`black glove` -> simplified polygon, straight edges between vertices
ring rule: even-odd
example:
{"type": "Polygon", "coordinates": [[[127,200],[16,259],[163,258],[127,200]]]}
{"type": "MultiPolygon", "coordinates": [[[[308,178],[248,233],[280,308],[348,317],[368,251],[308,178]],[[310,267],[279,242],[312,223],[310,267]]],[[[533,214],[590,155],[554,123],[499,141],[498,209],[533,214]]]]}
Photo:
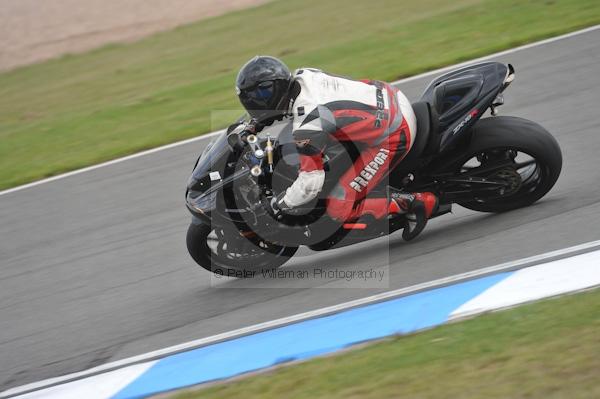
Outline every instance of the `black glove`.
{"type": "Polygon", "coordinates": [[[272,215],[276,220],[281,220],[286,210],[290,209],[282,198],[285,196],[285,191],[278,195],[270,198],[264,198],[263,203],[268,213],[272,215]]]}

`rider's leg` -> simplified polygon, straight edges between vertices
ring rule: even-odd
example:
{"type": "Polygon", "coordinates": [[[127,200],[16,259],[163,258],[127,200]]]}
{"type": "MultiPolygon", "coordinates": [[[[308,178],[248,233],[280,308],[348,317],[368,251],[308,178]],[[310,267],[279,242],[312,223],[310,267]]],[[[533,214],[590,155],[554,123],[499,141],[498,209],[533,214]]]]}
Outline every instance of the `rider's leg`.
{"type": "Polygon", "coordinates": [[[403,235],[407,241],[415,237],[423,230],[427,221],[437,206],[437,198],[431,193],[408,193],[391,190],[387,197],[372,198],[367,196],[374,187],[388,174],[391,162],[397,154],[400,160],[406,155],[407,142],[410,138],[407,133],[409,128],[404,120],[401,127],[381,142],[379,147],[372,147],[363,151],[352,167],[341,177],[337,186],[333,189],[328,198],[327,211],[331,217],[342,222],[353,221],[364,215],[370,215],[377,219],[383,218],[395,214],[406,214],[407,221],[403,235]]]}
{"type": "Polygon", "coordinates": [[[409,193],[394,189],[390,187],[388,195],[389,199],[389,214],[404,214],[406,219],[406,224],[403,233],[403,238],[407,241],[411,240],[421,233],[425,226],[428,220],[437,209],[438,205],[438,199],[434,194],[429,192],[415,193],[409,193]]]}
{"type": "Polygon", "coordinates": [[[343,174],[338,183],[330,193],[327,202],[327,211],[330,217],[341,222],[352,221],[369,214],[378,219],[388,216],[388,198],[366,198],[367,194],[387,175],[390,164],[395,152],[384,146],[369,148],[362,152],[351,168],[343,174]]]}
{"type": "Polygon", "coordinates": [[[407,142],[410,138],[404,133],[409,127],[404,121],[401,128],[386,137],[377,147],[373,146],[365,149],[354,162],[353,166],[344,173],[335,187],[329,194],[327,206],[327,212],[333,218],[342,222],[355,220],[364,215],[370,215],[378,219],[388,216],[388,209],[389,199],[381,196],[377,197],[367,196],[389,173],[390,166],[393,161],[397,164],[396,158],[406,154],[407,142]]]}

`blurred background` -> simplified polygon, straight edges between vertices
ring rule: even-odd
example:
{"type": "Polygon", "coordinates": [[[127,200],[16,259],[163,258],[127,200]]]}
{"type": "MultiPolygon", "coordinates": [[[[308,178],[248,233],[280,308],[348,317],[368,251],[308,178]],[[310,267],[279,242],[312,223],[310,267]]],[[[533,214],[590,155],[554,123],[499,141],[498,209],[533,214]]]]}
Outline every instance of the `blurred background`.
{"type": "Polygon", "coordinates": [[[233,89],[234,74],[245,61],[258,53],[281,57],[290,67],[315,66],[338,74],[392,80],[590,25],[598,22],[599,4],[593,0],[462,0],[450,2],[439,0],[406,1],[380,0],[371,2],[334,0],[293,2],[252,0],[149,0],[98,1],[90,0],[0,0],[0,100],[0,189],[9,187],[181,139],[192,137],[225,125],[227,121],[211,127],[209,111],[239,107],[233,89]]]}
{"type": "MultiPolygon", "coordinates": [[[[599,24],[599,0],[328,0],[0,0],[0,191],[214,131],[230,123],[223,110],[241,109],[233,85],[239,66],[256,54],[278,56],[292,69],[309,66],[357,78],[395,80],[599,24]]],[[[2,192],[0,199],[0,391],[202,337],[359,298],[383,291],[331,289],[332,281],[299,288],[242,289],[237,281],[214,282],[194,265],[185,248],[185,233],[189,220],[183,198],[187,176],[206,143],[202,140],[29,188],[2,192]]],[[[598,167],[599,36],[597,31],[502,57],[499,61],[515,63],[517,74],[501,112],[534,119],[554,134],[564,151],[565,167],[559,183],[542,202],[528,209],[490,216],[457,208],[451,217],[433,220],[420,243],[408,246],[397,237],[323,254],[301,251],[289,266],[303,271],[317,264],[390,266],[389,289],[397,289],[600,238],[600,171],[598,167]]],[[[386,344],[339,359],[335,357],[298,369],[207,392],[215,397],[333,397],[390,397],[404,389],[407,397],[598,397],[598,341],[600,294],[564,298],[560,305],[542,304],[476,320],[468,327],[458,324],[426,333],[403,345],[386,344]]],[[[401,89],[414,101],[434,76],[426,76],[401,84],[401,89]]]]}

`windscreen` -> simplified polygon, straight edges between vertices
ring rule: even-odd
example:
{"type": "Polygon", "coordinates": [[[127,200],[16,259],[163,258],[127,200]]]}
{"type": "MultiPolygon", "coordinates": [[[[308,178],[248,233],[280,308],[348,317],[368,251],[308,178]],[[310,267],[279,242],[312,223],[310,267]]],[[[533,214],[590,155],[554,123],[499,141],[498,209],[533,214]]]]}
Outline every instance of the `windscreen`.
{"type": "Polygon", "coordinates": [[[199,180],[210,172],[214,170],[214,165],[216,165],[220,159],[222,159],[230,150],[227,140],[227,137],[225,131],[217,137],[218,138],[207,147],[202,154],[192,174],[193,179],[199,180]]]}

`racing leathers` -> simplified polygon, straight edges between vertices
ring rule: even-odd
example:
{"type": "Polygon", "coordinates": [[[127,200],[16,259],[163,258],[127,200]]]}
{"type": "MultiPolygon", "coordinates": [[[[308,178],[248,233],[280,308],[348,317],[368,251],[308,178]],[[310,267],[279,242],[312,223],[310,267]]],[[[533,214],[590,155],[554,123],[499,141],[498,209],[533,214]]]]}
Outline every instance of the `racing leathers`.
{"type": "MultiPolygon", "coordinates": [[[[401,91],[385,82],[368,80],[357,80],[331,75],[317,69],[303,68],[294,72],[295,98],[291,104],[290,112],[293,118],[293,135],[300,157],[300,170],[297,178],[287,190],[275,200],[273,206],[280,209],[293,208],[307,203],[315,198],[322,189],[326,178],[323,162],[324,149],[331,140],[359,142],[364,148],[352,166],[342,174],[337,185],[330,192],[327,199],[327,212],[330,217],[343,223],[354,221],[365,215],[380,219],[394,213],[412,214],[417,204],[426,221],[437,205],[437,198],[431,193],[405,193],[397,191],[385,197],[366,197],[372,190],[408,152],[413,144],[416,132],[416,118],[410,102],[401,91]]],[[[405,232],[410,240],[411,220],[415,228],[418,220],[407,216],[408,224],[405,232]]],[[[415,235],[423,229],[420,225],[415,235]]]]}

